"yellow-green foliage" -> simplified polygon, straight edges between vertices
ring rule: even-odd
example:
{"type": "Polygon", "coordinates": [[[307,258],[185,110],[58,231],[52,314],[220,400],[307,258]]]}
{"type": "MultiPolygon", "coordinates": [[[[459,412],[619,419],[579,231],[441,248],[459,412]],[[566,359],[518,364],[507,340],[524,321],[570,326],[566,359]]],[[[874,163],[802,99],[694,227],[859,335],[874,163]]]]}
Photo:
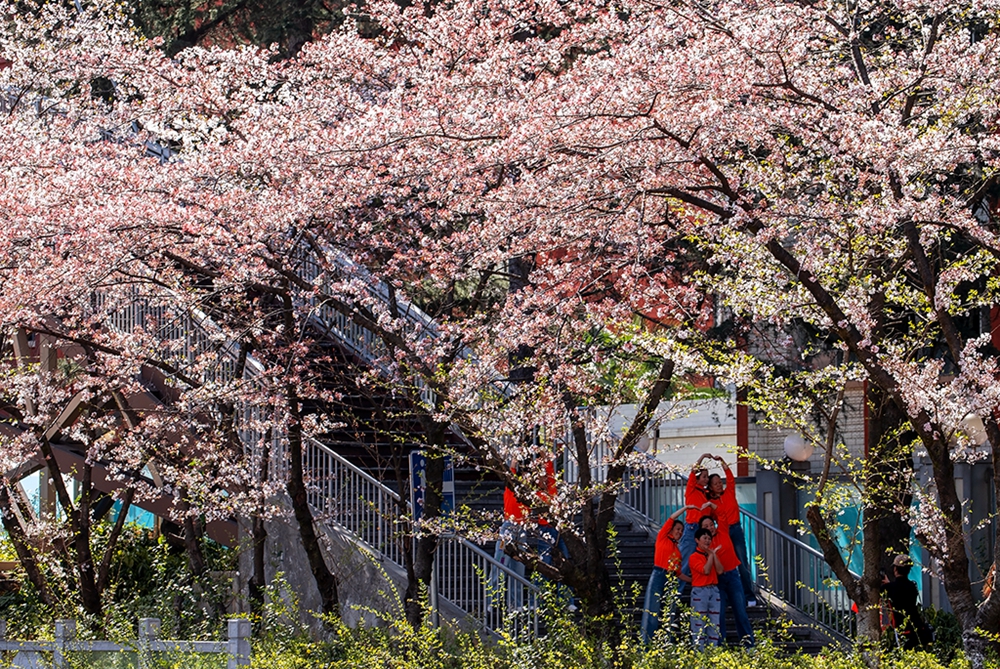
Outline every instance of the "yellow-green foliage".
{"type": "MultiPolygon", "coordinates": [[[[497,669],[512,667],[519,669],[749,669],[859,669],[876,666],[880,669],[964,669],[968,666],[960,656],[946,665],[930,653],[848,649],[831,648],[815,657],[789,653],[765,635],[754,649],[714,648],[701,652],[684,643],[673,644],[658,636],[660,644],[645,648],[632,633],[613,635],[601,634],[614,626],[610,621],[586,633],[580,623],[565,616],[546,616],[547,633],[533,640],[517,639],[510,635],[487,639],[477,633],[451,630],[436,630],[427,625],[415,630],[402,621],[384,621],[387,626],[350,628],[335,621],[327,621],[331,641],[312,642],[305,636],[266,636],[254,642],[252,668],[259,669],[497,669]]],[[[995,662],[987,666],[1000,668],[995,662]]]]}

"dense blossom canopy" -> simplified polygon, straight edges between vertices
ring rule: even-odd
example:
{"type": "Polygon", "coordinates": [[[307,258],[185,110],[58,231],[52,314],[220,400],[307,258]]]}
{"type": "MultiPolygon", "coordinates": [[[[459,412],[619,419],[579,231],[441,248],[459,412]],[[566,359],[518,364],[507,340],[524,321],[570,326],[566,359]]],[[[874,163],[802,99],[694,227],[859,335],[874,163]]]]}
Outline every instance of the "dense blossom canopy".
{"type": "MultiPolygon", "coordinates": [[[[749,387],[761,373],[756,363],[730,354],[721,370],[701,337],[715,297],[737,315],[759,322],[806,324],[847,352],[821,383],[866,380],[898,403],[936,468],[930,497],[939,511],[922,514],[921,536],[944,563],[949,593],[966,629],[975,627],[960,509],[951,475],[956,431],[969,413],[983,417],[994,459],[1000,451],[996,353],[980,313],[996,302],[997,230],[992,212],[998,151],[1000,7],[991,2],[695,2],[498,0],[439,4],[371,2],[363,19],[382,28],[376,37],[361,37],[351,24],[282,61],[270,50],[193,48],[168,59],[110,12],[10,18],[0,36],[0,50],[13,64],[0,72],[8,103],[0,178],[3,323],[38,329],[58,326],[108,346],[123,378],[147,361],[157,342],[103,328],[90,300],[95,289],[122,303],[147,290],[179,309],[202,307],[207,292],[191,285],[191,272],[211,277],[212,309],[247,316],[219,323],[223,340],[255,339],[266,377],[280,385],[284,373],[317,392],[293,350],[268,358],[281,339],[257,296],[287,281],[302,239],[322,250],[323,276],[297,289],[307,296],[324,280],[335,299],[363,306],[391,346],[384,368],[429,384],[446,399],[435,410],[489,434],[517,434],[530,425],[562,426],[574,403],[625,400],[635,387],[609,395],[596,332],[613,332],[629,346],[677,363],[677,373],[712,372],[749,387]],[[514,350],[535,372],[535,384],[495,411],[483,411],[483,386],[510,368],[514,350]],[[365,292],[371,277],[385,282],[400,299],[438,306],[436,337],[365,292]],[[637,312],[661,322],[655,337],[631,329],[637,312]],[[529,270],[520,277],[508,268],[513,258],[529,270]]],[[[306,315],[315,303],[302,299],[296,308],[306,315]]],[[[199,381],[199,392],[222,392],[199,381]]]]}

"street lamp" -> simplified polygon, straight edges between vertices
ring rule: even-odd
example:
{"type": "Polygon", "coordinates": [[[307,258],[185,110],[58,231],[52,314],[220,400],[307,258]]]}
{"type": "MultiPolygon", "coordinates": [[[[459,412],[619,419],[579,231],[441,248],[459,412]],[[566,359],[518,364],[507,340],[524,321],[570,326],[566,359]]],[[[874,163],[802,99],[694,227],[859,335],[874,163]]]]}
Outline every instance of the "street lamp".
{"type": "Polygon", "coordinates": [[[798,434],[792,434],[785,437],[784,442],[784,451],[788,458],[797,462],[803,462],[808,460],[811,456],[814,450],[814,445],[798,434]]]}

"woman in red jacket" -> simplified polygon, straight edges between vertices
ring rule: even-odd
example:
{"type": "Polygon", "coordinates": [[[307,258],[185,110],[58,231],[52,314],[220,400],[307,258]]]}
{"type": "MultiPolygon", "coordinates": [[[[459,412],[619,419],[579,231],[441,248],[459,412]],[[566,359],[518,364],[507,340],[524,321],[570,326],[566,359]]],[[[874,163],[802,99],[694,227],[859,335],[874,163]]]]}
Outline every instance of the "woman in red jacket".
{"type": "Polygon", "coordinates": [[[654,566],[646,590],[641,630],[642,641],[648,645],[661,625],[661,612],[663,608],[663,597],[669,575],[686,583],[691,583],[690,577],[681,573],[681,556],[678,544],[684,529],[684,522],[679,519],[682,514],[689,510],[689,506],[683,506],[673,513],[662,526],[656,538],[654,557],[654,566]]]}

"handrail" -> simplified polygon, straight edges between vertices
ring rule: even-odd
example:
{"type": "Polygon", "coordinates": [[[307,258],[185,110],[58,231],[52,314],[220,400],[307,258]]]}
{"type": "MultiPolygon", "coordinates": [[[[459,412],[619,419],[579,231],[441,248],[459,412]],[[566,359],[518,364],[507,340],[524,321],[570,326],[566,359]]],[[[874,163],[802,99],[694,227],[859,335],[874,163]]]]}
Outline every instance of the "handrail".
{"type": "Polygon", "coordinates": [[[752,577],[758,586],[770,592],[808,617],[824,631],[842,641],[848,641],[853,634],[854,615],[851,609],[851,601],[844,587],[825,560],[821,552],[789,535],[752,514],[741,509],[741,525],[746,536],[748,554],[757,557],[750,566],[752,577]]]}
{"type": "Polygon", "coordinates": [[[438,558],[435,562],[436,592],[470,614],[484,629],[495,634],[505,633],[515,637],[539,634],[539,607],[541,588],[523,576],[514,572],[467,539],[458,536],[443,537],[438,547],[438,558]],[[476,574],[476,579],[456,578],[456,574],[476,574]]]}
{"type": "MultiPolygon", "coordinates": [[[[375,277],[364,267],[356,263],[340,251],[314,240],[308,241],[299,236],[292,256],[296,259],[295,271],[298,277],[313,286],[325,270],[313,253],[312,244],[320,248],[326,260],[330,262],[343,277],[357,280],[357,284],[373,303],[390,304],[391,291],[383,281],[375,277]]],[[[387,351],[380,338],[372,331],[355,323],[343,312],[335,308],[327,301],[310,296],[308,300],[320,325],[366,362],[388,374],[388,368],[380,361],[387,351]]],[[[394,297],[400,317],[412,327],[422,331],[422,335],[432,340],[438,336],[438,328],[435,320],[410,301],[394,297]]],[[[421,379],[417,379],[421,399],[426,406],[433,409],[436,393],[421,379]]],[[[493,378],[490,382],[506,396],[511,395],[511,385],[500,378],[493,378]]],[[[329,275],[316,287],[328,298],[335,296],[329,285],[331,279],[329,275]]],[[[466,347],[459,356],[466,361],[477,361],[476,355],[466,347]]]]}
{"type": "Polygon", "coordinates": [[[771,524],[752,513],[740,507],[740,515],[754,523],[766,528],[769,532],[773,533],[784,541],[796,544],[799,549],[820,559],[825,559],[822,552],[790,534],[771,524]]]}
{"type": "Polygon", "coordinates": [[[401,499],[398,494],[317,440],[308,439],[303,454],[303,466],[309,477],[307,484],[307,499],[323,520],[335,524],[348,532],[382,558],[403,567],[403,546],[399,529],[399,512],[394,508],[400,505],[401,499]]]}

